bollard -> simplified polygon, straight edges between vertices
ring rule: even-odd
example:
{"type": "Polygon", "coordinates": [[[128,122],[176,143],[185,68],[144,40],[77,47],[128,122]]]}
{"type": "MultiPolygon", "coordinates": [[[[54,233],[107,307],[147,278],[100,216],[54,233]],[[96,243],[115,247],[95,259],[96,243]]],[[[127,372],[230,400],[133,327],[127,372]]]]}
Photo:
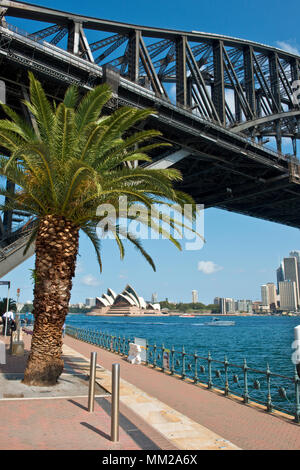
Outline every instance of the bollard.
{"type": "Polygon", "coordinates": [[[90,373],[89,386],[88,405],[88,409],[89,413],[94,411],[94,406],[95,386],[96,368],[97,356],[97,352],[93,352],[91,353],[90,366],[90,373]]]}
{"type": "Polygon", "coordinates": [[[112,365],[112,399],[111,422],[111,441],[115,442],[119,442],[119,406],[120,384],[120,364],[116,363],[112,365]]]}

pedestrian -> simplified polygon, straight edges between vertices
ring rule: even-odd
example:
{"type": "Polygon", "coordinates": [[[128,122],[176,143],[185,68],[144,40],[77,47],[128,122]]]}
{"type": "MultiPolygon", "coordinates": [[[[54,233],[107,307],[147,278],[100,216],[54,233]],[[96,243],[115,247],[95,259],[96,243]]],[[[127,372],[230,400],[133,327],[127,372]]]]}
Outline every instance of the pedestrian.
{"type": "Polygon", "coordinates": [[[10,335],[10,324],[11,320],[14,321],[14,315],[12,311],[8,311],[4,313],[2,317],[3,323],[3,329],[2,334],[5,335],[10,335]]]}
{"type": "Polygon", "coordinates": [[[62,330],[62,336],[65,337],[65,331],[66,325],[64,322],[62,330]]]}

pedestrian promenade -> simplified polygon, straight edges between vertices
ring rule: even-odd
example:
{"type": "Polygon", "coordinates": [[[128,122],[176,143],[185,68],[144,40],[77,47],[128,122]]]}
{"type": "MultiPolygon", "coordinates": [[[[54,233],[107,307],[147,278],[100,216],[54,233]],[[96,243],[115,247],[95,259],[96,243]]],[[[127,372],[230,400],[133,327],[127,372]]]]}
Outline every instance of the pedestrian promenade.
{"type": "Polygon", "coordinates": [[[0,401],[0,413],[4,424],[0,428],[0,449],[52,449],[121,450],[176,450],[181,449],[229,450],[238,448],[221,437],[154,398],[122,379],[120,390],[121,403],[120,410],[120,439],[118,443],[112,443],[110,439],[110,410],[111,372],[101,366],[97,366],[96,381],[100,385],[96,391],[96,404],[94,414],[87,411],[87,394],[82,396],[82,384],[75,383],[73,378],[78,377],[82,383],[89,375],[89,358],[84,356],[77,350],[64,343],[63,349],[65,368],[57,386],[53,388],[27,387],[20,383],[20,372],[24,370],[31,338],[25,335],[26,353],[25,358],[13,357],[7,354],[7,365],[1,366],[0,391],[4,392],[0,401]],[[65,397],[67,390],[72,390],[72,395],[65,397]],[[70,386],[66,388],[64,382],[69,382],[70,386]],[[75,395],[78,390],[81,395],[75,395]],[[13,394],[11,387],[13,381],[13,394]]]}
{"type": "MultiPolygon", "coordinates": [[[[59,385],[55,396],[39,387],[32,387],[33,397],[20,397],[17,392],[0,399],[1,426],[0,431],[0,449],[48,449],[139,450],[210,449],[214,450],[245,449],[295,450],[300,448],[300,427],[287,417],[269,415],[264,410],[241,404],[238,400],[227,398],[216,392],[208,390],[160,372],[149,366],[129,364],[124,357],[67,336],[64,339],[64,352],[65,368],[61,383],[65,383],[64,396],[59,396],[59,385]],[[120,416],[120,441],[114,444],[110,439],[110,407],[111,373],[112,364],[119,362],[121,367],[120,416]],[[90,352],[97,351],[97,382],[99,387],[96,391],[95,413],[89,413],[87,409],[87,393],[82,393],[84,382],[87,389],[90,352]],[[74,378],[80,382],[80,389],[73,390],[77,383],[74,378]],[[67,386],[74,391],[66,397],[67,386]]],[[[26,358],[8,356],[6,366],[0,366],[0,372],[6,386],[11,386],[11,377],[24,371],[26,358]]],[[[24,336],[27,352],[30,346],[30,336],[24,336]]]]}
{"type": "Polygon", "coordinates": [[[160,372],[149,366],[129,364],[123,357],[70,337],[65,337],[65,343],[87,358],[93,350],[98,352],[98,361],[105,369],[110,370],[113,363],[119,362],[121,366],[121,377],[129,383],[139,388],[152,397],[167,405],[171,408],[216,434],[241,449],[248,450],[300,450],[300,425],[296,424],[291,417],[278,413],[273,415],[266,412],[263,407],[242,404],[240,399],[227,398],[221,393],[208,390],[160,372]]]}

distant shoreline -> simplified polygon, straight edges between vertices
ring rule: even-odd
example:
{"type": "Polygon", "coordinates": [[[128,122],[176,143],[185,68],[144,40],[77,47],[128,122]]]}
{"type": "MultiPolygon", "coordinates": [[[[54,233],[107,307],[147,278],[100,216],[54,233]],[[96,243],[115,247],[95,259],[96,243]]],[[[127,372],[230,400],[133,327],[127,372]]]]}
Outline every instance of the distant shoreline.
{"type": "Polygon", "coordinates": [[[193,317],[209,316],[218,317],[218,316],[223,317],[258,317],[275,316],[286,317],[291,316],[295,317],[300,316],[300,313],[291,315],[278,313],[273,314],[271,313],[235,313],[225,314],[204,312],[202,313],[191,313],[185,314],[185,312],[171,312],[167,313],[147,314],[112,314],[98,313],[94,314],[90,313],[70,312],[69,315],[84,315],[90,317],[131,317],[129,318],[138,317],[152,317],[152,318],[156,317],[160,318],[165,317],[173,317],[186,315],[186,318],[193,317]]]}

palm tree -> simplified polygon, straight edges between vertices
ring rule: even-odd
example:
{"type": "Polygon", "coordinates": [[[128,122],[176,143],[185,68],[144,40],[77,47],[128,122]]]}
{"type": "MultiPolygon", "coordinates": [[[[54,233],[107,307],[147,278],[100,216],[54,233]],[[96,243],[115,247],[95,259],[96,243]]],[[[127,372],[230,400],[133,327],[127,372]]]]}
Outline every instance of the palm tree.
{"type": "MultiPolygon", "coordinates": [[[[157,141],[160,132],[154,130],[138,131],[131,130],[138,122],[147,118],[154,111],[123,107],[106,116],[102,115],[104,107],[111,98],[111,90],[105,83],[88,92],[80,101],[78,90],[73,85],[66,91],[63,102],[56,104],[49,101],[39,81],[29,72],[30,101],[23,101],[33,117],[31,126],[19,115],[6,105],[1,105],[9,119],[0,120],[0,146],[6,150],[8,155],[0,158],[0,174],[5,176],[17,186],[15,194],[3,188],[0,193],[6,197],[7,205],[1,206],[3,210],[23,210],[33,215],[35,223],[27,248],[35,241],[35,276],[33,311],[35,321],[30,353],[24,376],[24,383],[30,385],[54,385],[63,370],[62,349],[62,329],[67,313],[78,251],[79,229],[86,233],[95,248],[99,265],[102,270],[100,243],[97,233],[97,224],[105,219],[103,215],[97,215],[97,207],[102,204],[109,204],[116,208],[117,219],[113,226],[103,229],[111,231],[119,247],[122,259],[124,255],[124,240],[122,236],[124,229],[119,222],[121,215],[118,205],[120,196],[126,196],[130,206],[136,203],[148,209],[157,202],[166,205],[173,203],[180,205],[193,202],[190,197],[173,189],[173,184],[181,179],[180,173],[174,169],[160,170],[149,170],[131,165],[134,160],[151,161],[146,152],[162,144],[157,141]]],[[[140,241],[129,232],[126,237],[142,254],[155,270],[153,261],[143,248],[140,241]]],[[[143,219],[145,223],[163,234],[163,230],[150,214],[143,219]]],[[[169,224],[174,230],[178,229],[178,222],[171,218],[169,224]]],[[[180,248],[178,240],[170,235],[170,240],[180,248]]]]}

